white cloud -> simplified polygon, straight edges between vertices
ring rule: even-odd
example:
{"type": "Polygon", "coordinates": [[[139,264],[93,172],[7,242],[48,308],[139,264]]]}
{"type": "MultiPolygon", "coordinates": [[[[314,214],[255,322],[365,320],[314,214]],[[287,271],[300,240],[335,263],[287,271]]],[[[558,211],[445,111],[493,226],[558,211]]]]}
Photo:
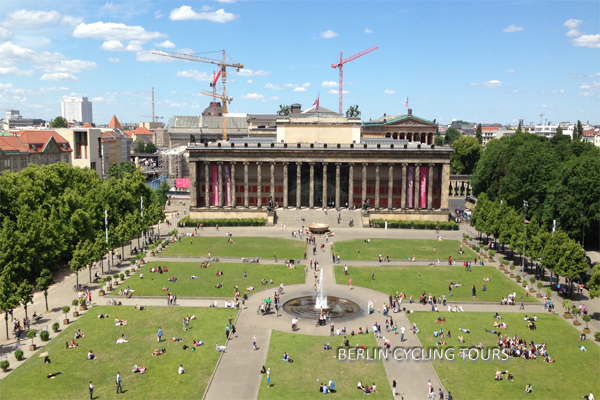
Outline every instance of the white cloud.
{"type": "Polygon", "coordinates": [[[305,92],[308,90],[304,87],[297,87],[292,91],[297,92],[305,92]]]}
{"type": "Polygon", "coordinates": [[[14,66],[10,66],[12,67],[0,67],[0,75],[8,75],[25,76],[29,76],[33,75],[34,71],[32,70],[22,70],[14,66]]]}
{"type": "Polygon", "coordinates": [[[176,47],[175,44],[168,40],[165,41],[160,43],[155,43],[156,47],[165,48],[174,48],[176,47]]]}
{"type": "Polygon", "coordinates": [[[188,108],[193,109],[197,109],[201,107],[198,105],[193,105],[188,108]]]}
{"type": "Polygon", "coordinates": [[[270,83],[267,83],[265,86],[265,88],[273,90],[280,90],[284,89],[284,87],[280,85],[274,85],[270,83]]]}
{"type": "Polygon", "coordinates": [[[49,74],[45,74],[39,79],[46,81],[77,81],[78,79],[77,77],[69,73],[53,73],[49,74]]]}
{"type": "Polygon", "coordinates": [[[270,97],[266,98],[265,98],[261,101],[266,102],[275,101],[279,100],[279,97],[275,96],[270,97]]]}
{"type": "Polygon", "coordinates": [[[157,39],[167,37],[167,35],[159,32],[152,32],[146,31],[142,26],[129,26],[122,23],[102,22],[97,22],[89,24],[81,23],[75,29],[72,35],[78,38],[92,38],[106,41],[117,40],[119,41],[134,40],[144,43],[154,39],[157,39]]]}
{"type": "Polygon", "coordinates": [[[229,22],[239,18],[239,16],[231,13],[226,12],[222,9],[217,10],[213,12],[197,12],[193,11],[191,6],[182,6],[179,8],[173,9],[170,14],[169,18],[174,21],[193,20],[207,20],[212,22],[223,23],[229,22]]]}
{"type": "Polygon", "coordinates": [[[216,0],[220,3],[226,3],[230,4],[235,3],[238,1],[236,0],[216,0]]]}
{"type": "MultiPolygon", "coordinates": [[[[335,94],[335,95],[339,94],[339,90],[335,90],[333,89],[326,92],[329,94],[335,94]]],[[[342,92],[343,94],[347,94],[350,92],[343,90],[342,92]]]]}
{"type": "Polygon", "coordinates": [[[552,93],[555,94],[563,93],[567,92],[563,89],[559,90],[553,90],[552,93]]]}
{"type": "Polygon", "coordinates": [[[524,29],[524,28],[516,26],[513,24],[502,30],[502,32],[509,33],[521,31],[525,30],[524,29]]]}
{"type": "Polygon", "coordinates": [[[158,11],[155,11],[155,17],[156,19],[160,19],[163,16],[161,11],[160,10],[156,10],[158,11]]]}
{"type": "Polygon", "coordinates": [[[366,28],[365,31],[365,33],[369,33],[369,34],[374,32],[370,29],[368,28],[366,28]]]}
{"type": "Polygon", "coordinates": [[[5,20],[1,22],[1,25],[9,28],[18,29],[33,29],[41,27],[48,24],[58,23],[67,24],[74,26],[82,22],[82,18],[77,18],[67,15],[62,16],[58,11],[29,11],[24,9],[8,13],[5,20]]]}
{"type": "Polygon", "coordinates": [[[566,35],[568,37],[576,37],[582,35],[582,34],[583,33],[576,29],[572,29],[568,31],[566,35]]]}
{"type": "Polygon", "coordinates": [[[128,45],[125,49],[126,51],[135,52],[139,52],[143,51],[141,44],[144,43],[136,40],[133,40],[129,42],[128,45]]]}
{"type": "Polygon", "coordinates": [[[0,41],[3,41],[8,40],[12,33],[11,31],[5,28],[1,27],[0,28],[0,41]]]}
{"type": "Polygon", "coordinates": [[[305,83],[301,86],[307,88],[311,86],[312,85],[308,82],[305,83]]]}
{"type": "Polygon", "coordinates": [[[254,71],[250,69],[241,69],[237,74],[241,76],[247,77],[254,76],[261,76],[266,77],[270,75],[270,72],[261,70],[255,71],[254,71]]]}
{"type": "Polygon", "coordinates": [[[339,35],[331,30],[329,30],[327,31],[321,32],[320,36],[322,37],[320,38],[328,39],[333,38],[338,36],[339,35]]]}
{"type": "Polygon", "coordinates": [[[78,25],[83,22],[83,18],[79,17],[79,18],[68,15],[64,15],[61,21],[61,24],[66,24],[70,25],[74,27],[78,25]]]}
{"type": "Polygon", "coordinates": [[[114,3],[110,2],[107,2],[100,8],[104,9],[111,10],[116,8],[117,7],[114,3]]]}
{"type": "Polygon", "coordinates": [[[338,83],[333,81],[324,81],[321,86],[321,87],[326,88],[330,88],[338,86],[338,83]]]}
{"type": "Polygon", "coordinates": [[[470,84],[469,86],[481,87],[488,88],[495,88],[503,86],[503,85],[500,81],[496,80],[492,80],[490,81],[481,83],[475,82],[470,84]]]}
{"type": "Polygon", "coordinates": [[[87,70],[91,70],[97,68],[97,64],[95,62],[78,60],[71,60],[67,59],[53,64],[44,65],[40,66],[36,66],[36,68],[41,69],[46,72],[59,72],[80,73],[87,70]]]}
{"type": "Polygon", "coordinates": [[[540,106],[543,108],[546,108],[548,106],[544,104],[545,105],[540,106]]]}
{"type": "Polygon", "coordinates": [[[393,90],[389,90],[387,89],[383,92],[386,94],[394,94],[397,93],[393,90]]]}
{"type": "Polygon", "coordinates": [[[118,58],[109,58],[108,61],[112,63],[119,63],[122,61],[118,58]]]}
{"type": "Polygon", "coordinates": [[[174,58],[162,56],[150,53],[152,52],[150,51],[141,51],[136,53],[136,60],[138,61],[149,62],[163,62],[165,63],[170,62],[174,62],[175,60],[174,58]]]}
{"type": "Polygon", "coordinates": [[[247,81],[247,84],[252,84],[253,83],[253,79],[252,81],[251,79],[247,81]]]}
{"type": "Polygon", "coordinates": [[[576,29],[582,24],[582,20],[573,19],[569,19],[562,25],[570,29],[576,29]]]}
{"type": "Polygon", "coordinates": [[[595,34],[597,35],[584,35],[578,38],[574,39],[572,43],[573,43],[574,46],[582,47],[595,48],[600,48],[600,34],[595,34]]]}
{"type": "Polygon", "coordinates": [[[241,99],[260,100],[264,99],[264,96],[260,94],[254,93],[249,93],[246,95],[240,96],[241,99]]]}
{"type": "Polygon", "coordinates": [[[212,76],[205,72],[198,72],[200,71],[189,69],[191,70],[185,71],[180,71],[175,74],[175,76],[180,77],[191,78],[197,81],[208,81],[208,82],[212,81],[212,76]]]}
{"type": "Polygon", "coordinates": [[[116,40],[112,40],[108,41],[105,41],[100,47],[101,49],[109,51],[120,51],[124,49],[124,46],[120,41],[116,40]]]}
{"type": "Polygon", "coordinates": [[[96,97],[91,99],[92,102],[103,102],[105,100],[104,97],[103,97],[99,96],[101,97],[96,97]]]}
{"type": "Polygon", "coordinates": [[[516,72],[515,69],[509,69],[504,71],[506,73],[512,73],[516,72]]]}

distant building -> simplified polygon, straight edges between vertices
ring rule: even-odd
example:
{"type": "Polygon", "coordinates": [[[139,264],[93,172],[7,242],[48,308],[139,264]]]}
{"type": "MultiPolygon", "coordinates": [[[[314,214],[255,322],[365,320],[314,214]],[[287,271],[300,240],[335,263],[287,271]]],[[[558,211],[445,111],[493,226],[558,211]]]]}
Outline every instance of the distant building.
{"type": "Polygon", "coordinates": [[[160,122],[140,122],[139,125],[139,127],[148,128],[146,129],[152,130],[157,129],[164,128],[164,123],[160,122]]]}
{"type": "Polygon", "coordinates": [[[83,168],[88,168],[96,171],[99,176],[103,177],[102,162],[101,137],[101,129],[97,128],[81,126],[83,127],[56,129],[56,131],[68,141],[73,150],[72,165],[83,168]]]}
{"type": "Polygon", "coordinates": [[[563,131],[563,134],[570,136],[573,140],[573,133],[575,126],[571,124],[567,123],[563,123],[562,125],[540,125],[535,126],[534,133],[540,136],[546,137],[546,138],[550,139],[556,135],[558,127],[560,126],[563,131]]]}
{"type": "MultiPolygon", "coordinates": [[[[363,138],[376,138],[381,139],[385,138],[399,140],[406,140],[409,142],[416,142],[430,145],[435,143],[436,123],[413,115],[412,109],[408,109],[408,114],[384,116],[380,118],[370,121],[364,123],[362,128],[363,138]]],[[[360,142],[360,137],[357,142],[360,142]]]]}
{"type": "Polygon", "coordinates": [[[77,121],[83,124],[88,123],[93,124],[92,103],[93,102],[89,102],[87,97],[69,97],[62,102],[62,117],[69,121],[77,121]]]}
{"type": "Polygon", "coordinates": [[[485,147],[490,140],[494,138],[496,138],[495,133],[496,131],[500,130],[501,126],[482,126],[482,143],[484,147],[485,147]]]}
{"type": "Polygon", "coordinates": [[[583,131],[582,140],[593,144],[597,147],[600,147],[600,127],[589,127],[589,129],[583,131]]]}
{"type": "Polygon", "coordinates": [[[0,126],[1,130],[8,132],[8,131],[17,129],[18,130],[25,128],[31,128],[35,127],[44,126],[46,122],[42,119],[28,118],[23,118],[20,114],[19,110],[10,109],[5,111],[5,118],[0,126]]]}
{"type": "Polygon", "coordinates": [[[18,172],[27,167],[30,162],[39,165],[46,165],[61,162],[71,163],[71,157],[72,149],[69,142],[63,137],[55,131],[29,130],[18,131],[15,135],[0,136],[0,171],[7,171],[18,172]]]}
{"type": "MultiPolygon", "coordinates": [[[[192,136],[196,143],[206,143],[221,140],[223,135],[223,118],[212,116],[174,116],[169,121],[169,128],[168,135],[170,139],[170,147],[182,146],[186,146],[191,142],[192,136]]],[[[241,116],[227,116],[227,134],[228,138],[240,138],[248,136],[248,125],[246,113],[241,116]]]]}

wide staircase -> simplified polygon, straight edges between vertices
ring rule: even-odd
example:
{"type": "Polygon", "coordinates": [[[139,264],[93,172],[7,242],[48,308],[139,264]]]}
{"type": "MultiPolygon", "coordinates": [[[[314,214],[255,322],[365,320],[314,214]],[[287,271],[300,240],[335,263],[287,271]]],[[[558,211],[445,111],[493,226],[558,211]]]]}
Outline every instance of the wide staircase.
{"type": "Polygon", "coordinates": [[[321,209],[300,209],[275,209],[276,217],[275,224],[279,226],[283,224],[290,228],[294,229],[303,225],[306,226],[312,223],[326,223],[333,227],[338,226],[338,215],[341,214],[341,220],[339,226],[348,227],[349,219],[352,218],[354,222],[354,226],[357,227],[361,226],[362,222],[361,217],[361,210],[348,210],[342,209],[340,212],[333,209],[328,210],[327,214],[321,209]],[[304,222],[300,221],[302,216],[304,218],[304,222]]]}

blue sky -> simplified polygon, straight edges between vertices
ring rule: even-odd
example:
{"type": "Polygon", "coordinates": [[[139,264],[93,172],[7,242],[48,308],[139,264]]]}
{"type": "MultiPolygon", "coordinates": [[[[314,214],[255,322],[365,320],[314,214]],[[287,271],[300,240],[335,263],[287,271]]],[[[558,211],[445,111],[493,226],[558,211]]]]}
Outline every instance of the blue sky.
{"type": "Polygon", "coordinates": [[[155,88],[155,110],[165,123],[172,115],[199,115],[212,99],[199,94],[201,89],[211,90],[208,84],[215,66],[151,55],[153,48],[219,58],[219,50],[225,49],[233,62],[245,64],[240,74],[229,69],[227,91],[233,100],[228,111],[247,113],[274,113],[281,104],[300,103],[308,109],[319,94],[321,107],[338,110],[338,71],[330,66],[339,59],[340,50],[347,57],[377,44],[379,49],[344,65],[344,110],[357,103],[364,119],[406,112],[406,97],[416,116],[449,124],[453,118],[477,122],[516,123],[519,118],[539,124],[541,112],[549,122],[581,120],[600,125],[600,3],[596,1],[557,2],[527,1],[417,1],[349,2],[267,1],[79,1],[6,1],[0,3],[0,109],[20,109],[23,116],[50,119],[60,114],[60,99],[65,96],[86,96],[93,101],[94,122],[107,124],[114,113],[121,121],[136,122],[151,114],[151,87],[155,88]]]}

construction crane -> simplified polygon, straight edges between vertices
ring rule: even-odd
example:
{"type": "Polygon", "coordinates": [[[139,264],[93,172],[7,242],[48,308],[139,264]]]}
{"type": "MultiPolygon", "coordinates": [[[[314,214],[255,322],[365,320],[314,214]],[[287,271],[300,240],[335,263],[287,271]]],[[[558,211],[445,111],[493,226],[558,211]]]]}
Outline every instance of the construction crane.
{"type": "Polygon", "coordinates": [[[344,64],[362,56],[371,52],[379,48],[378,46],[374,46],[354,55],[344,60],[342,58],[342,52],[340,52],[340,62],[337,64],[331,64],[332,68],[339,68],[339,113],[342,114],[342,106],[343,84],[343,66],[344,64]]]}
{"type": "MultiPolygon", "coordinates": [[[[227,98],[226,87],[226,67],[230,67],[235,68],[238,73],[241,68],[244,68],[243,64],[237,63],[227,63],[225,50],[222,50],[222,60],[219,60],[195,56],[187,54],[162,51],[163,50],[152,50],[152,54],[175,58],[191,61],[208,63],[218,65],[220,66],[222,83],[223,89],[223,93],[220,97],[223,101],[223,140],[227,141],[227,122],[226,118],[227,110],[227,103],[231,102],[232,98],[227,98]]],[[[209,92],[208,96],[213,96],[213,93],[209,92]]],[[[201,92],[205,94],[206,90],[201,92]]]]}
{"type": "Polygon", "coordinates": [[[165,117],[159,116],[153,116],[155,117],[148,115],[140,115],[141,117],[154,118],[154,121],[151,122],[159,122],[156,120],[160,119],[162,119],[165,117]]]}
{"type": "Polygon", "coordinates": [[[212,94],[213,100],[213,116],[217,116],[217,112],[216,97],[217,97],[216,90],[216,85],[219,78],[221,74],[221,70],[218,71],[220,72],[213,71],[213,80],[210,84],[213,90],[213,96],[212,94]]]}

